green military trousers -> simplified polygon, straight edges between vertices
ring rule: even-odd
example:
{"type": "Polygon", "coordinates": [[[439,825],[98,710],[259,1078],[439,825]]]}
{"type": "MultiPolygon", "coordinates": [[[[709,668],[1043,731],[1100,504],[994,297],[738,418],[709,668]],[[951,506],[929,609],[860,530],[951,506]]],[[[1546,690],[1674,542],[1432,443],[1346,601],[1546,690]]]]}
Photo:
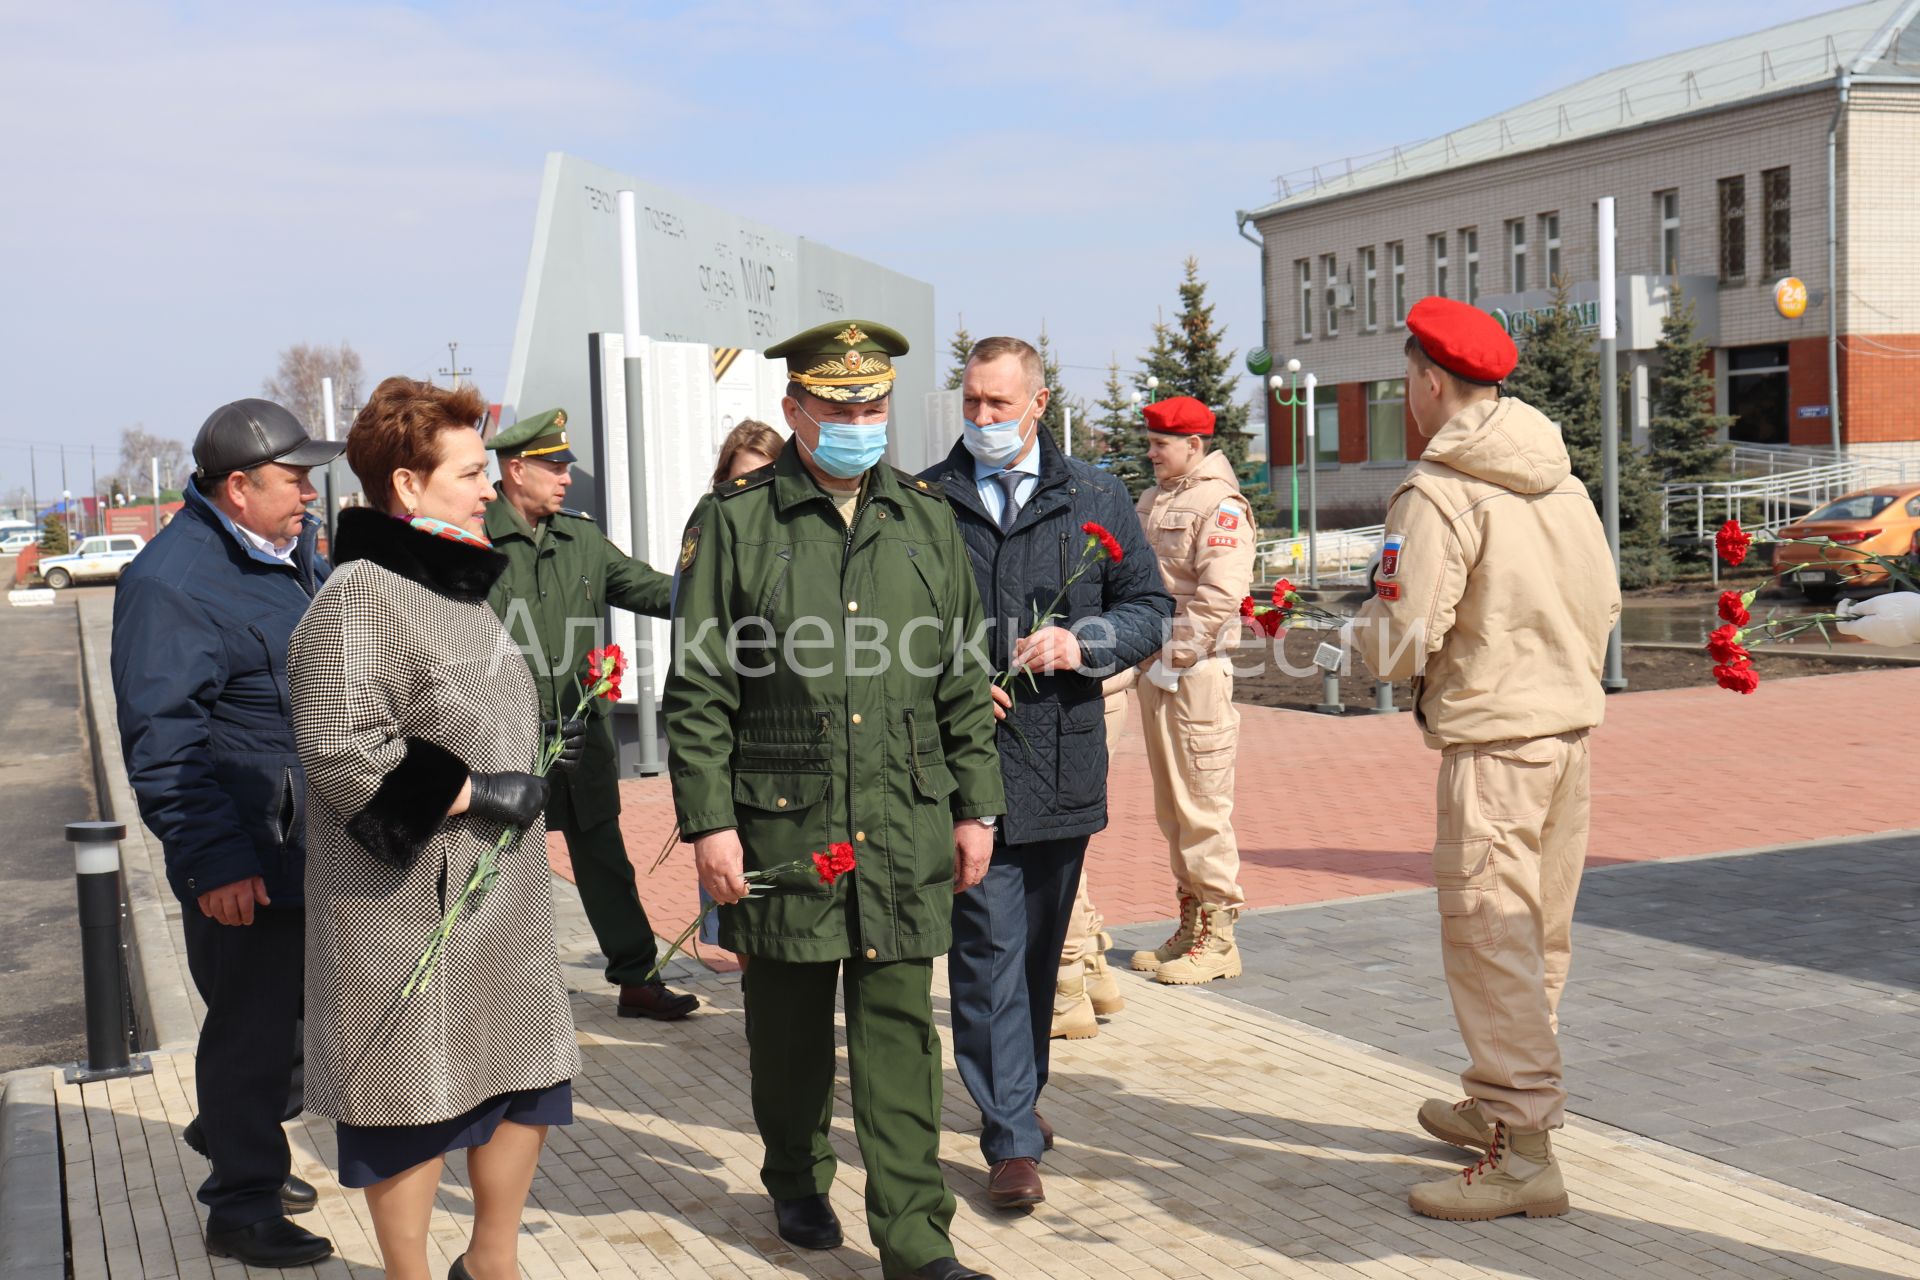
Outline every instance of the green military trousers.
{"type": "Polygon", "coordinates": [[[955,1255],[947,1230],[956,1208],[938,1162],[943,1078],[940,1042],[932,1020],[931,959],[869,962],[860,959],[800,964],[753,956],[744,981],[750,1028],[753,1110],[766,1150],[761,1179],[773,1198],[790,1199],[829,1192],[837,1165],[829,1140],[835,1071],[834,987],[843,971],[850,1083],[855,1134],[867,1172],[866,1205],[869,1230],[887,1276],[901,1276],[933,1260],[955,1255]]]}
{"type": "Polygon", "coordinates": [[[590,827],[580,826],[566,783],[553,786],[548,811],[548,829],[561,831],[567,845],[577,888],[600,949],[607,958],[606,981],[616,985],[639,984],[658,962],[658,942],[638,893],[634,867],[629,860],[617,816],[590,827]]]}

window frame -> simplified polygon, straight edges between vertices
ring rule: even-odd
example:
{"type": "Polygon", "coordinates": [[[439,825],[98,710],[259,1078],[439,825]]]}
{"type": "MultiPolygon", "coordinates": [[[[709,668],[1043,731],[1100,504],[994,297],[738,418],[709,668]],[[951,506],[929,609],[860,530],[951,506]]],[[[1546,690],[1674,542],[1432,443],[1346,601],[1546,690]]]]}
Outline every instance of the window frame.
{"type": "Polygon", "coordinates": [[[1311,258],[1296,260],[1296,275],[1299,291],[1298,307],[1296,317],[1298,327],[1297,336],[1298,341],[1310,341],[1314,338],[1313,323],[1313,297],[1315,290],[1313,279],[1313,266],[1311,258]]]}
{"type": "Polygon", "coordinates": [[[1719,178],[1716,183],[1716,200],[1718,243],[1717,278],[1723,287],[1737,287],[1747,283],[1747,223],[1745,174],[1719,178]]]}
{"type": "Polygon", "coordinates": [[[1321,254],[1321,266],[1324,279],[1325,301],[1323,330],[1327,338],[1338,337],[1337,302],[1338,270],[1336,254],[1321,254]]]}
{"type": "Polygon", "coordinates": [[[1480,257],[1476,227],[1461,228],[1460,232],[1462,248],[1466,269],[1466,301],[1470,304],[1476,304],[1480,293],[1479,278],[1480,257]]]}
{"type": "Polygon", "coordinates": [[[1654,192],[1655,230],[1655,275],[1677,276],[1679,263],[1681,219],[1678,188],[1668,188],[1654,192]]]}
{"type": "Polygon", "coordinates": [[[1369,244],[1357,250],[1361,265],[1364,296],[1362,311],[1362,332],[1370,333],[1377,332],[1379,328],[1377,248],[1369,244]]]}
{"type": "Polygon", "coordinates": [[[1340,426],[1337,387],[1317,388],[1327,394],[1316,396],[1315,407],[1315,437],[1312,459],[1316,467],[1340,466],[1340,426]],[[1331,430],[1323,430],[1328,424],[1329,417],[1331,430]]]}
{"type": "Polygon", "coordinates": [[[1367,462],[1383,464],[1403,464],[1408,462],[1405,425],[1406,405],[1406,380],[1404,376],[1397,378],[1365,381],[1367,440],[1367,462]],[[1376,451],[1375,431],[1388,432],[1387,424],[1375,422],[1376,409],[1391,405],[1397,409],[1390,433],[1398,456],[1382,457],[1376,451]],[[1379,390],[1397,385],[1400,391],[1397,398],[1379,396],[1379,390]]]}
{"type": "Polygon", "coordinates": [[[1506,237],[1509,253],[1509,291],[1516,294],[1527,292],[1527,265],[1528,249],[1525,218],[1508,220],[1506,237]]]}
{"type": "Polygon", "coordinates": [[[1782,166],[1761,171],[1762,229],[1762,253],[1764,278],[1771,280],[1792,271],[1791,214],[1791,166],[1782,166]],[[1781,189],[1776,193],[1775,187],[1776,179],[1781,189]]]}
{"type": "Polygon", "coordinates": [[[1432,271],[1430,282],[1433,293],[1429,296],[1447,297],[1448,273],[1450,264],[1447,233],[1437,233],[1429,236],[1429,246],[1432,271]]]}
{"type": "Polygon", "coordinates": [[[1395,241],[1388,244],[1392,325],[1395,329],[1404,327],[1408,306],[1407,273],[1404,242],[1395,241]]]}
{"type": "Polygon", "coordinates": [[[1560,230],[1560,215],[1558,211],[1551,211],[1539,215],[1541,237],[1546,257],[1546,285],[1550,290],[1562,275],[1562,244],[1560,230]]]}

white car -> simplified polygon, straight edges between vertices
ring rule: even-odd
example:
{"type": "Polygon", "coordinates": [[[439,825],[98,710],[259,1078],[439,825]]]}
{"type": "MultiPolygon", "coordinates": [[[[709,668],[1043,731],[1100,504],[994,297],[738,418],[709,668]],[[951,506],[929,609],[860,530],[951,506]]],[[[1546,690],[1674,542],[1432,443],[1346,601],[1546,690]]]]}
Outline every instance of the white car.
{"type": "Polygon", "coordinates": [[[28,547],[35,545],[38,539],[32,530],[11,531],[0,538],[0,555],[17,555],[28,547]]]}
{"type": "Polygon", "coordinates": [[[41,559],[34,568],[48,587],[62,589],[82,580],[115,580],[146,544],[140,535],[118,534],[85,538],[72,553],[41,559]]]}

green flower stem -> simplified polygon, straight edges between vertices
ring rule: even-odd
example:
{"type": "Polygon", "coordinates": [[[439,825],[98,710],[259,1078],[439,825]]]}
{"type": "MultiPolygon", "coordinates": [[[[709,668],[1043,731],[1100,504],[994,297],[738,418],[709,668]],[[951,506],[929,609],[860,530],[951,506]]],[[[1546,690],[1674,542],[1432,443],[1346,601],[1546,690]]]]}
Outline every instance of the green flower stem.
{"type": "MultiPolygon", "coordinates": [[[[776,890],[775,881],[782,876],[803,869],[809,864],[804,860],[796,860],[767,870],[743,872],[743,879],[748,883],[749,889],[743,900],[765,897],[776,890]]],[[[669,945],[646,975],[641,980],[641,985],[652,982],[687,942],[697,933],[708,917],[714,913],[721,904],[716,901],[710,901],[694,920],[669,945]]]]}

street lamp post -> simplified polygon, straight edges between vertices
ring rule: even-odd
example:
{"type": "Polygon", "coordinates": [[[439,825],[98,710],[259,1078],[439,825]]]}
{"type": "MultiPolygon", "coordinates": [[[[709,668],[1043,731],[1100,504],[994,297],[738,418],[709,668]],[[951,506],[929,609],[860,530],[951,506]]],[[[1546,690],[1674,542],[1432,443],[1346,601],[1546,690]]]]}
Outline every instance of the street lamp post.
{"type": "Polygon", "coordinates": [[[1300,533],[1300,410],[1306,402],[1300,391],[1300,363],[1298,359],[1289,359],[1287,363],[1287,378],[1275,373],[1269,380],[1269,387],[1277,406],[1288,410],[1290,425],[1289,441],[1291,504],[1291,536],[1297,539],[1300,533]]]}

